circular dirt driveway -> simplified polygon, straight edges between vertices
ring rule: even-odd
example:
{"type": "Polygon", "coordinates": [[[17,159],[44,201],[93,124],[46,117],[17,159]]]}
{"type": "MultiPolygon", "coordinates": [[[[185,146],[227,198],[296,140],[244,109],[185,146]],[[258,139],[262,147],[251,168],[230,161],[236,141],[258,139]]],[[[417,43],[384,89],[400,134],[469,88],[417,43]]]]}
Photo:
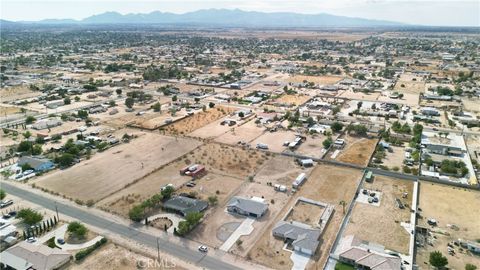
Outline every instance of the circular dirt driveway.
{"type": "Polygon", "coordinates": [[[220,241],[225,242],[236,229],[240,226],[241,222],[230,222],[223,224],[217,231],[216,237],[220,240],[220,241]]]}

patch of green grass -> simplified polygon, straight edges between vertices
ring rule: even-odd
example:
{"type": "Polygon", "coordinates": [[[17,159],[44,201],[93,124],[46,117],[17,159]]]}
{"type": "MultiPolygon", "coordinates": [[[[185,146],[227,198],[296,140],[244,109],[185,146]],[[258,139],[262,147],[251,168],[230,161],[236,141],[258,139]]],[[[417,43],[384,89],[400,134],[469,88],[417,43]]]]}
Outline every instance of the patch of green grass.
{"type": "Polygon", "coordinates": [[[48,247],[53,248],[59,248],[60,250],[60,247],[56,245],[55,238],[56,237],[51,237],[53,238],[48,239],[46,243],[48,247]]]}
{"type": "Polygon", "coordinates": [[[354,267],[351,265],[340,262],[336,262],[338,263],[335,266],[335,270],[354,270],[354,267]]]}

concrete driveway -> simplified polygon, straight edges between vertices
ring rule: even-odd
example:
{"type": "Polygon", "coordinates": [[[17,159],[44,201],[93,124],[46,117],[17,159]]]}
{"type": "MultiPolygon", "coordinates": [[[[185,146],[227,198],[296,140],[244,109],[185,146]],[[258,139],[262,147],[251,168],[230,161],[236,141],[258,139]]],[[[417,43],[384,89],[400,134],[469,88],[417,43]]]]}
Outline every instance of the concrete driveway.
{"type": "Polygon", "coordinates": [[[228,252],[228,251],[242,235],[248,235],[252,233],[254,229],[255,228],[251,225],[255,222],[255,219],[251,218],[246,218],[239,226],[221,246],[220,249],[226,252],[228,252]]]}
{"type": "Polygon", "coordinates": [[[68,224],[65,224],[60,227],[48,233],[40,238],[37,242],[38,244],[42,244],[49,240],[50,238],[55,237],[55,242],[57,246],[66,251],[73,250],[78,250],[87,248],[94,245],[95,243],[99,241],[103,238],[102,236],[98,236],[84,243],[78,244],[70,244],[66,243],[62,245],[58,243],[58,239],[65,239],[65,235],[67,234],[68,224]]]}
{"type": "Polygon", "coordinates": [[[310,259],[310,256],[299,253],[300,252],[293,251],[291,256],[290,259],[291,259],[293,263],[292,270],[304,270],[310,259]]]}

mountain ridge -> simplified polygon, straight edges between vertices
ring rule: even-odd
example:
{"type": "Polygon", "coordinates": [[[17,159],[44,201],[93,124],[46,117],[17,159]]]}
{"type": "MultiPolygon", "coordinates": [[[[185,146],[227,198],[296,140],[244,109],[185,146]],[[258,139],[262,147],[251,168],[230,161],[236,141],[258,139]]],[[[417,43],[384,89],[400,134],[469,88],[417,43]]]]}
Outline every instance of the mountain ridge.
{"type": "Polygon", "coordinates": [[[376,20],[353,17],[339,16],[325,13],[311,14],[304,14],[289,12],[274,12],[270,13],[255,11],[245,11],[238,9],[203,9],[195,11],[179,14],[167,12],[155,11],[148,13],[134,13],[122,14],[112,11],[96,14],[80,20],[66,19],[47,19],[39,21],[22,21],[14,23],[55,24],[157,24],[176,24],[180,25],[185,24],[233,26],[252,26],[275,27],[313,27],[332,26],[355,27],[396,26],[408,25],[403,23],[381,20],[376,20]]]}

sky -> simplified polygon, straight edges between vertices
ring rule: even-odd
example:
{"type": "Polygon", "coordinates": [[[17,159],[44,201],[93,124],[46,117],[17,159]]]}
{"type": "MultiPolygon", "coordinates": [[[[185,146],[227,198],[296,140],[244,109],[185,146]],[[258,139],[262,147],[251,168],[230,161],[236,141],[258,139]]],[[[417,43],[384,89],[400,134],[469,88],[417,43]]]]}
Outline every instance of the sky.
{"type": "Polygon", "coordinates": [[[155,11],[182,13],[211,8],[241,9],[248,11],[275,12],[292,12],[309,14],[324,13],[353,17],[393,21],[418,25],[449,26],[480,26],[480,0],[348,0],[204,0],[126,0],[32,0],[28,1],[20,0],[0,0],[0,19],[15,21],[33,21],[45,19],[82,19],[89,16],[109,11],[115,11],[123,14],[132,13],[147,13],[155,11]]]}

